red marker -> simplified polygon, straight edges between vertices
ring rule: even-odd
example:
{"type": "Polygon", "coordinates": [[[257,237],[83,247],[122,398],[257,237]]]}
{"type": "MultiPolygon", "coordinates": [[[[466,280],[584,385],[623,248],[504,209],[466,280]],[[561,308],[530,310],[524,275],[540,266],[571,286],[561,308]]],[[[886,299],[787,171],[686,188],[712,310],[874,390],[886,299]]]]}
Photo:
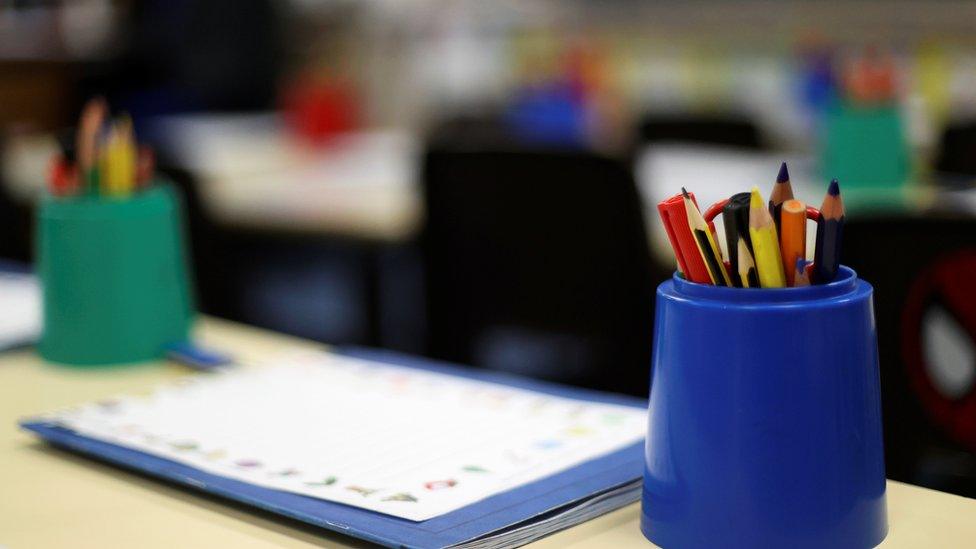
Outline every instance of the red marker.
{"type": "MultiPolygon", "coordinates": [[[[712,281],[709,272],[690,228],[682,195],[678,194],[659,203],[658,210],[667,233],[678,264],[679,271],[687,280],[711,285],[712,281]]],[[[697,206],[693,192],[689,194],[691,201],[697,206]]]]}

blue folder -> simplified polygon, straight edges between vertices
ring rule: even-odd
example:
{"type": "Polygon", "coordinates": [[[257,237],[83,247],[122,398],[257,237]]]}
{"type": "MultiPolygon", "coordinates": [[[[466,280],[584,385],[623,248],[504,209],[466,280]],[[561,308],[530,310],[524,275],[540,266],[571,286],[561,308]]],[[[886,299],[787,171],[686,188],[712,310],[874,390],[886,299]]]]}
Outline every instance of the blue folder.
{"type": "MultiPolygon", "coordinates": [[[[553,517],[574,506],[617,491],[619,495],[605,512],[637,500],[643,465],[643,441],[564,471],[427,520],[416,522],[350,506],[259,486],[205,472],[190,466],[84,436],[60,426],[36,420],[26,420],[20,425],[57,446],[199,490],[224,497],[307,523],[390,547],[424,548],[445,547],[465,543],[553,517]]],[[[384,351],[357,348],[340,350],[341,354],[407,367],[498,383],[557,396],[597,402],[646,408],[645,400],[552,384],[494,372],[480,371],[384,351]]]]}

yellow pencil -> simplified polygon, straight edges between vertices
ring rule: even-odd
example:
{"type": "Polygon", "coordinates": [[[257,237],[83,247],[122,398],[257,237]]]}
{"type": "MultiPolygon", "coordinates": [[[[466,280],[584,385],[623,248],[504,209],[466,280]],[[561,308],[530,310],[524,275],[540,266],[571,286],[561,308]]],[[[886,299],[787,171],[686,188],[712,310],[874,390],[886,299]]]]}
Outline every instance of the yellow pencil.
{"type": "Polygon", "coordinates": [[[717,245],[714,236],[699,210],[691,200],[687,191],[682,187],[683,199],[690,228],[698,246],[699,250],[703,257],[713,284],[720,286],[732,286],[731,280],[725,268],[720,250],[717,245]]]}
{"type": "Polygon", "coordinates": [[[101,160],[103,179],[102,184],[107,195],[119,197],[128,195],[134,186],[136,165],[136,154],[134,146],[131,121],[128,117],[124,117],[112,126],[103,148],[101,160]]]}
{"type": "Polygon", "coordinates": [[[135,186],[137,166],[137,152],[132,121],[128,115],[123,115],[118,122],[119,134],[118,166],[119,174],[119,192],[125,195],[131,194],[135,186]]]}
{"type": "Polygon", "coordinates": [[[758,187],[753,186],[751,193],[749,223],[749,229],[759,281],[763,288],[778,288],[785,287],[786,281],[781,256],[780,247],[775,224],[760,194],[758,187]]]}
{"type": "Polygon", "coordinates": [[[100,175],[99,182],[100,190],[101,194],[111,196],[115,194],[116,168],[116,151],[117,131],[114,125],[111,125],[106,135],[101,142],[98,152],[98,162],[100,175]]]}

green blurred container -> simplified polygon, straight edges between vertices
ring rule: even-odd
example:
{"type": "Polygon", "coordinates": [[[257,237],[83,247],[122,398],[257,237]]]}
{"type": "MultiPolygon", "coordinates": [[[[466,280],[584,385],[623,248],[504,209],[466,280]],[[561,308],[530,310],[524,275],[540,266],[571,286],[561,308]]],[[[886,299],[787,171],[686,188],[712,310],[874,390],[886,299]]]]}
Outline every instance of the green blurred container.
{"type": "Polygon", "coordinates": [[[909,148],[901,115],[895,105],[859,105],[839,100],[827,113],[821,150],[821,168],[823,178],[828,181],[833,178],[838,179],[845,194],[854,189],[870,189],[875,190],[899,188],[909,182],[912,174],[909,148]]]}
{"type": "Polygon", "coordinates": [[[162,357],[164,344],[187,340],[194,313],[188,278],[183,234],[181,202],[172,186],[158,183],[125,199],[98,197],[57,198],[48,196],[42,202],[37,223],[38,269],[43,287],[44,330],[39,345],[39,353],[49,361],[85,366],[146,361],[162,357]]]}

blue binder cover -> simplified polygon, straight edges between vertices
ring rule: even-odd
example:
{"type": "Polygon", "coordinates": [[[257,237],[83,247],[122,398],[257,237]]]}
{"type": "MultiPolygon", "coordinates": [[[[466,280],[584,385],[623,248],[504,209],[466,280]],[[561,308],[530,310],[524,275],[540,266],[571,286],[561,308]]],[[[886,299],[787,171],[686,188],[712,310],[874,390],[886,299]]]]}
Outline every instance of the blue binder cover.
{"type": "MultiPolygon", "coordinates": [[[[518,525],[523,525],[550,515],[555,511],[634,482],[641,477],[643,465],[643,442],[638,443],[564,471],[491,497],[449,513],[423,521],[415,522],[341,504],[263,487],[201,471],[192,467],[131,449],[83,436],[63,427],[35,420],[26,420],[20,425],[55,445],[124,467],[133,469],[189,487],[224,497],[307,523],[390,547],[427,548],[449,546],[470,541],[518,525]]],[[[356,348],[340,350],[341,354],[397,365],[492,382],[569,398],[646,408],[645,400],[541,382],[495,372],[479,371],[391,352],[356,348]]]]}

